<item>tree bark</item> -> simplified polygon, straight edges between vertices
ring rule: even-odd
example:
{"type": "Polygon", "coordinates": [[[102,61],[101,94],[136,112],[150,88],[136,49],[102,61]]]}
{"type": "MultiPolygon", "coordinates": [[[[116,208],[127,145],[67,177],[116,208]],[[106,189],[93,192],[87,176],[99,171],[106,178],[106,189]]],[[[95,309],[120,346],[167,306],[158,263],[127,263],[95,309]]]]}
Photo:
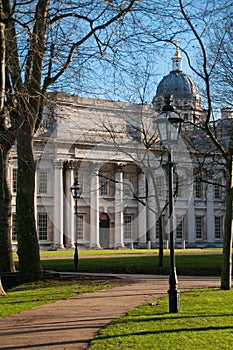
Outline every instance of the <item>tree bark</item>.
{"type": "Polygon", "coordinates": [[[221,286],[221,289],[226,290],[231,289],[232,279],[232,196],[233,191],[232,184],[232,157],[229,156],[226,162],[226,203],[225,208],[226,208],[225,212],[224,233],[223,251],[222,260],[221,286]]]}
{"type": "Polygon", "coordinates": [[[29,120],[26,121],[17,132],[17,145],[18,167],[17,187],[16,218],[16,226],[18,243],[19,270],[21,281],[34,281],[40,279],[42,275],[42,270],[40,262],[39,247],[37,236],[36,226],[34,212],[34,202],[35,180],[35,166],[33,154],[33,131],[34,129],[29,120]]]}
{"type": "Polygon", "coordinates": [[[7,179],[8,179],[8,161],[10,150],[4,150],[1,146],[0,153],[0,189],[1,187],[0,194],[0,209],[1,207],[0,216],[0,272],[11,272],[15,271],[12,252],[11,239],[11,229],[10,231],[11,225],[11,194],[9,186],[7,179]]]}
{"type": "Polygon", "coordinates": [[[6,294],[3,288],[1,281],[1,276],[0,279],[0,296],[5,296],[6,294]]]}

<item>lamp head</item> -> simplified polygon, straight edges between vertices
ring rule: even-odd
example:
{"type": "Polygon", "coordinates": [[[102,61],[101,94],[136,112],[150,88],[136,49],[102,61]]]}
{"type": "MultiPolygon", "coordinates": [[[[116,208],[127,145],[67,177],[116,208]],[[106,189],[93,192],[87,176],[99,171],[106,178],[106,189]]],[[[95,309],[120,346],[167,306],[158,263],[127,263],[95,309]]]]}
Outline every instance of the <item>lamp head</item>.
{"type": "Polygon", "coordinates": [[[78,178],[75,178],[74,183],[71,187],[70,189],[72,193],[73,198],[76,200],[80,198],[81,194],[81,187],[79,183],[78,182],[78,178]]]}

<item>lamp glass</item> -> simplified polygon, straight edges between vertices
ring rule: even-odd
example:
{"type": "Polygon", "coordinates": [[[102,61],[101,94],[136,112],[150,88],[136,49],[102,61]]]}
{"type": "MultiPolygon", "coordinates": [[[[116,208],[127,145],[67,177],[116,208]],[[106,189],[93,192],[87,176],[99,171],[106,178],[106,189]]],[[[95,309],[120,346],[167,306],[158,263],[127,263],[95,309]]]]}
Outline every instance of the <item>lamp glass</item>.
{"type": "Polygon", "coordinates": [[[161,113],[158,117],[156,123],[157,121],[157,126],[159,134],[159,135],[161,142],[167,142],[168,140],[168,124],[167,113],[161,113]]]}
{"type": "Polygon", "coordinates": [[[74,199],[79,199],[81,195],[81,188],[80,184],[79,184],[77,179],[75,179],[74,183],[71,187],[71,191],[74,199]]]}

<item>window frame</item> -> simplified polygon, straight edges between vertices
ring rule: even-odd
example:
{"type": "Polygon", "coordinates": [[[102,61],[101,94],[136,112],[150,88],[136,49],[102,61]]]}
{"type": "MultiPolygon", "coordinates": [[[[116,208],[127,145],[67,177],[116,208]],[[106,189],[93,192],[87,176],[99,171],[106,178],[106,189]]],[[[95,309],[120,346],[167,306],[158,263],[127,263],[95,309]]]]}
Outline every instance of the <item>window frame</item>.
{"type": "Polygon", "coordinates": [[[18,168],[14,167],[13,169],[12,167],[12,193],[15,194],[16,194],[17,190],[17,178],[18,168]]]}
{"type": "Polygon", "coordinates": [[[11,240],[13,241],[17,241],[16,226],[16,213],[12,213],[11,220],[11,240]]]}
{"type": "Polygon", "coordinates": [[[37,217],[37,221],[38,237],[39,241],[48,241],[48,226],[49,222],[48,221],[48,214],[46,213],[38,213],[37,217]],[[44,221],[44,218],[46,218],[46,221],[44,221]],[[43,225],[44,226],[41,226],[41,222],[43,225]],[[43,218],[42,222],[41,220],[39,219],[42,219],[43,218]],[[46,223],[45,226],[44,225],[44,223],[46,223]]]}
{"type": "Polygon", "coordinates": [[[75,235],[75,241],[83,241],[84,239],[84,234],[85,218],[85,214],[77,214],[77,217],[75,219],[75,228],[76,226],[75,235]],[[81,231],[80,229],[81,227],[81,231]]]}
{"type": "Polygon", "coordinates": [[[37,175],[38,180],[38,184],[37,193],[40,195],[44,195],[49,193],[48,184],[48,176],[49,170],[47,169],[39,169],[37,175]],[[42,174],[43,175],[46,175],[46,181],[43,180],[45,179],[41,179],[42,174]]]}
{"type": "Polygon", "coordinates": [[[219,215],[215,215],[214,218],[214,230],[215,240],[221,240],[223,237],[223,216],[219,215]],[[218,225],[218,233],[219,237],[217,237],[216,232],[217,234],[217,230],[216,229],[218,225]],[[217,222],[216,224],[216,220],[219,220],[218,224],[217,222]]]}
{"type": "Polygon", "coordinates": [[[197,241],[199,241],[203,240],[204,236],[204,216],[200,215],[196,215],[195,218],[195,237],[197,241]],[[197,235],[199,229],[200,229],[199,234],[200,232],[200,238],[198,235],[198,233],[197,235]]]}
{"type": "Polygon", "coordinates": [[[133,216],[130,214],[124,214],[124,223],[123,230],[124,242],[128,243],[132,241],[132,226],[133,216]],[[129,219],[128,223],[127,221],[126,223],[127,219],[129,219]]]}

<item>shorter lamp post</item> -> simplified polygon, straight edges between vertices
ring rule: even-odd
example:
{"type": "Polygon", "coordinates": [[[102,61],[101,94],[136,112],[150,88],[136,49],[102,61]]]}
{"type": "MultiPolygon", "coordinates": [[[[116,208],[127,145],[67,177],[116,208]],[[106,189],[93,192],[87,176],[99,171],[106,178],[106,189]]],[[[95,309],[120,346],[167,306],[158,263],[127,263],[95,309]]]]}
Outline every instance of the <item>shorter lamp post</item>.
{"type": "Polygon", "coordinates": [[[180,308],[179,301],[179,292],[177,288],[178,282],[176,272],[175,262],[174,245],[174,210],[173,187],[173,171],[174,163],[172,159],[172,153],[171,144],[177,143],[180,134],[181,124],[183,120],[178,113],[174,111],[174,107],[170,104],[171,102],[171,96],[167,96],[164,100],[165,104],[162,109],[162,112],[158,116],[156,121],[157,127],[159,134],[161,144],[167,145],[168,161],[167,160],[168,176],[169,207],[170,231],[170,260],[169,283],[169,288],[168,292],[169,296],[169,313],[178,313],[180,308]]]}
{"type": "MultiPolygon", "coordinates": [[[[77,233],[78,213],[77,206],[77,202],[81,195],[81,187],[79,183],[78,182],[78,178],[75,178],[74,183],[71,187],[70,189],[72,193],[73,198],[75,201],[75,210],[74,214],[76,215],[76,228],[75,232],[77,233]]],[[[77,234],[76,234],[75,248],[74,257],[74,266],[76,273],[78,270],[78,249],[77,234]]]]}

